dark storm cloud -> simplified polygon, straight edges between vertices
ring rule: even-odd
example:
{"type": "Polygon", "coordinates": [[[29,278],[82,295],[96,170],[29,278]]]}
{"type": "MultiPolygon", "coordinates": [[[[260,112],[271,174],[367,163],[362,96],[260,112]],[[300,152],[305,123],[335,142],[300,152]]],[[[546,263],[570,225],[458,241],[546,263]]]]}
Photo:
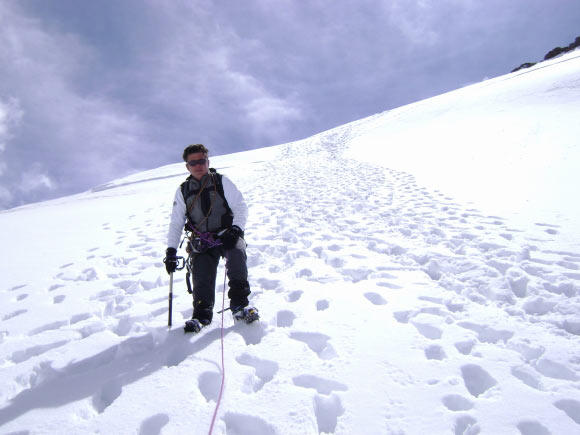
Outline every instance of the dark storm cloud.
{"type": "Polygon", "coordinates": [[[179,0],[168,2],[126,0],[122,2],[107,0],[96,2],[24,0],[0,3],[0,208],[83,190],[129,173],[177,161],[184,145],[196,142],[207,143],[215,155],[287,142],[363,117],[505,73],[524,62],[538,60],[552,47],[569,43],[579,33],[580,5],[564,0],[471,1],[467,0],[330,1],[205,1],[179,0]]]}

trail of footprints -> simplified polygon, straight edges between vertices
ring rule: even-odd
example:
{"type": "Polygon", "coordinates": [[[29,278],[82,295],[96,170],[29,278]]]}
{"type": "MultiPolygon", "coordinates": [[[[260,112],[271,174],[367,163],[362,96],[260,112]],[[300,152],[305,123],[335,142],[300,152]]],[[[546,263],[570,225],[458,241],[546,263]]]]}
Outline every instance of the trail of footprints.
{"type": "MultiPolygon", "coordinates": [[[[262,292],[273,292],[284,298],[287,308],[273,314],[273,323],[237,330],[248,346],[259,346],[265,337],[276,329],[286,331],[288,339],[300,344],[319,361],[320,367],[338,356],[341,350],[334,347],[330,336],[316,331],[303,331],[297,321],[302,313],[292,306],[303,299],[304,290],[282,288],[289,270],[296,279],[321,283],[338,281],[356,283],[371,279],[387,291],[405,291],[388,268],[368,268],[367,256],[385,256],[387,263],[398,262],[401,268],[420,270],[450,292],[450,298],[423,298],[424,308],[392,311],[387,297],[375,288],[357,295],[373,309],[382,310],[401,324],[415,329],[425,340],[424,359],[435,364],[458,354],[467,357],[476,355],[479,344],[500,344],[521,354],[526,363],[512,368],[510,373],[521,382],[537,391],[547,391],[546,379],[577,380],[574,372],[542,356],[545,349],[514,339],[514,331],[494,328],[461,319],[466,303],[485,303],[494,291],[497,303],[514,306],[513,316],[551,322],[552,297],[571,298],[579,294],[580,254],[536,251],[532,245],[516,250],[512,242],[518,237],[518,231],[507,227],[499,217],[483,216],[475,210],[463,210],[442,194],[418,187],[410,175],[342,159],[339,154],[349,135],[348,128],[332,137],[316,139],[297,151],[288,145],[283,162],[267,169],[276,173],[267,187],[257,183],[242,187],[253,206],[248,229],[250,278],[258,301],[262,292]],[[449,328],[461,328],[469,337],[456,341],[451,350],[438,342],[449,328]],[[304,153],[314,155],[322,151],[334,153],[331,159],[303,159],[304,153]],[[517,300],[535,291],[538,297],[520,307],[517,300]],[[505,280],[506,286],[488,287],[496,280],[505,280]],[[545,265],[558,266],[559,273],[548,272],[545,265]],[[433,247],[444,247],[450,254],[446,256],[433,247]],[[334,197],[328,197],[328,184],[333,186],[334,197]],[[331,166],[320,171],[320,165],[331,166]]],[[[64,263],[47,291],[54,304],[68,304],[76,285],[109,280],[112,285],[94,293],[91,309],[67,319],[53,320],[27,333],[32,338],[64,327],[79,334],[74,338],[32,345],[7,357],[13,363],[24,362],[101,331],[111,330],[122,338],[144,330],[166,313],[166,295],[151,291],[167,285],[160,260],[167,223],[165,204],[146,210],[144,225],[135,225],[130,236],[106,223],[102,231],[115,232],[122,256],[100,255],[98,246],[89,250],[84,264],[64,263]],[[144,314],[131,314],[139,295],[148,306],[144,314]]],[[[486,393],[497,387],[498,382],[482,365],[467,361],[459,370],[466,394],[448,394],[441,398],[441,405],[458,414],[453,431],[457,434],[480,432],[475,418],[467,414],[486,393]]],[[[295,373],[290,384],[309,392],[319,433],[334,433],[340,418],[346,411],[340,396],[350,390],[348,384],[307,373],[295,373]]],[[[256,357],[252,349],[235,356],[235,363],[252,371],[242,386],[245,394],[259,394],[281,374],[278,362],[256,357]]],[[[223,418],[227,433],[274,434],[277,430],[265,419],[254,415],[226,412],[223,418]]],[[[218,372],[204,371],[197,378],[198,389],[208,403],[217,401],[221,378],[218,372]]],[[[122,384],[110,381],[92,398],[95,411],[103,413],[122,393],[122,384]]],[[[580,401],[565,398],[554,401],[555,407],[580,426],[580,401]]],[[[170,420],[164,413],[151,416],[142,423],[139,434],[157,434],[170,420]]],[[[517,425],[523,435],[550,433],[540,422],[528,418],[517,425]]],[[[580,335],[580,324],[572,320],[553,324],[569,334],[580,335]]],[[[25,286],[12,287],[16,302],[25,304],[29,296],[25,286]]],[[[168,366],[179,364],[189,356],[184,349],[168,356],[168,366]]],[[[317,299],[313,308],[320,313],[333,309],[328,299],[317,299]]],[[[28,313],[26,307],[5,314],[1,321],[10,321],[28,313]]],[[[544,224],[537,225],[548,237],[557,233],[557,228],[544,224]]],[[[184,317],[190,314],[189,302],[182,304],[184,317]]],[[[0,344],[7,334],[0,331],[0,344]]],[[[177,291],[176,299],[187,298],[177,291]]]]}
{"type": "MultiPolygon", "coordinates": [[[[562,323],[551,319],[549,314],[557,302],[550,300],[556,294],[561,302],[580,294],[580,255],[575,253],[540,251],[532,245],[517,246],[518,230],[507,227],[500,217],[481,215],[477,210],[460,208],[451,198],[418,187],[412,176],[394,171],[384,171],[343,159],[304,161],[289,147],[283,165],[275,167],[277,176],[267,190],[256,192],[257,196],[277,207],[259,209],[255,219],[265,237],[255,245],[250,261],[256,270],[267,264],[269,278],[257,278],[263,289],[285,293],[287,302],[291,304],[299,299],[301,290],[280,289],[281,280],[271,277],[293,267],[297,279],[321,282],[344,281],[356,283],[369,279],[375,280],[377,286],[390,290],[402,290],[387,270],[369,269],[365,261],[371,254],[383,255],[405,267],[421,271],[451,293],[447,299],[423,298],[428,305],[418,311],[386,311],[385,315],[393,315],[399,323],[412,325],[419,335],[432,342],[424,347],[425,360],[436,362],[459,356],[478,357],[479,344],[500,345],[521,354],[526,363],[512,367],[511,374],[520,382],[539,391],[548,391],[544,379],[577,381],[577,375],[565,366],[544,356],[544,349],[524,340],[513,340],[515,330],[491,327],[464,320],[463,312],[466,305],[475,303],[484,305],[493,300],[510,315],[537,323],[545,321],[573,335],[580,335],[580,324],[574,320],[574,311],[570,311],[570,319],[562,323]],[[448,328],[463,329],[470,338],[456,341],[454,348],[448,349],[438,342],[448,328]],[[317,263],[316,269],[300,266],[319,259],[328,266],[326,270],[317,263]],[[370,178],[378,186],[391,185],[391,189],[368,190],[370,178]],[[316,170],[322,165],[337,166],[335,170],[316,170]],[[521,304],[518,299],[535,294],[539,295],[521,304]],[[328,185],[334,186],[335,198],[329,197],[328,185]]],[[[467,395],[451,394],[441,398],[442,406],[453,412],[467,412],[475,407],[475,402],[499,385],[483,364],[467,362],[460,367],[460,376],[467,395]]],[[[289,334],[289,338],[302,341],[323,361],[338,355],[330,337],[317,332],[296,331],[289,334]]],[[[315,400],[315,412],[332,416],[329,422],[317,417],[320,432],[333,433],[337,418],[344,412],[339,395],[315,400]]],[[[580,400],[564,399],[553,404],[575,422],[580,424],[580,400]]],[[[455,433],[480,433],[478,423],[473,416],[461,415],[456,418],[455,433]]],[[[531,418],[518,423],[518,428],[523,435],[549,433],[542,423],[531,418]]],[[[388,300],[379,291],[366,291],[362,295],[373,307],[388,307],[388,300]]],[[[297,316],[289,309],[277,313],[277,327],[291,328],[297,316]]],[[[545,224],[537,224],[548,236],[557,234],[557,229],[545,224]]],[[[328,300],[315,302],[317,311],[329,310],[328,300]]],[[[308,152],[313,152],[322,145],[315,143],[308,152]]],[[[300,156],[305,152],[301,143],[300,156]]]]}
{"type": "MultiPolygon", "coordinates": [[[[40,376],[45,372],[50,373],[50,368],[43,365],[42,360],[37,358],[73,342],[82,340],[96,333],[111,329],[121,338],[144,329],[147,323],[167,313],[166,303],[167,297],[154,296],[150,291],[166,285],[168,280],[162,278],[160,254],[163,249],[156,239],[150,238],[151,230],[145,232],[142,227],[134,227],[131,236],[131,240],[136,236],[140,240],[120,249],[124,256],[99,255],[99,247],[92,248],[87,251],[86,260],[63,264],[55,275],[53,282],[46,289],[46,297],[55,305],[72,304],[86,306],[88,311],[74,314],[68,318],[55,319],[29,330],[26,334],[31,342],[30,346],[5,356],[1,364],[20,364],[36,358],[41,362],[30,366],[35,375],[29,378],[40,376]],[[111,282],[110,288],[94,292],[92,297],[87,300],[79,299],[78,287],[90,285],[93,289],[102,286],[102,282],[111,282]],[[149,312],[144,315],[125,314],[136,304],[136,298],[141,303],[150,304],[149,312]],[[52,341],[50,332],[66,330],[68,339],[52,341]]],[[[120,395],[120,386],[105,386],[101,394],[97,394],[93,401],[95,409],[100,413],[120,395]]],[[[26,304],[29,298],[25,284],[8,289],[16,294],[14,300],[19,304],[26,304]]],[[[19,317],[28,313],[28,309],[22,307],[2,316],[2,322],[17,321],[19,317]]],[[[153,433],[146,428],[155,427],[159,419],[154,419],[145,424],[142,433],[153,433]]],[[[116,245],[123,244],[128,235],[118,230],[116,245]]],[[[155,209],[149,209],[148,212],[166,214],[166,204],[155,209]]],[[[22,376],[21,390],[31,387],[27,376],[22,376]]],[[[155,234],[165,232],[166,224],[156,224],[155,234]]],[[[146,221],[145,226],[152,226],[159,219],[151,218],[146,221]]],[[[8,333],[0,330],[0,342],[4,341],[8,333]]],[[[113,231],[109,225],[104,224],[103,231],[113,231]]],[[[34,298],[42,297],[41,293],[34,298]]]]}

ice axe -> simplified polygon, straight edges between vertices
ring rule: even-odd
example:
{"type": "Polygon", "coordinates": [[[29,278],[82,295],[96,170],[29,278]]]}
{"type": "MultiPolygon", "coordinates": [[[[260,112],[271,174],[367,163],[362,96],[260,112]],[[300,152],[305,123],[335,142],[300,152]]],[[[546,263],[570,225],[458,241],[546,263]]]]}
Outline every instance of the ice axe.
{"type": "Polygon", "coordinates": [[[168,327],[171,328],[172,324],[172,317],[173,287],[173,272],[170,273],[169,292],[169,299],[168,304],[169,302],[168,315],[168,327]]]}
{"type": "MultiPolygon", "coordinates": [[[[174,272],[170,273],[169,289],[168,306],[169,304],[168,311],[168,327],[171,328],[172,324],[172,316],[173,294],[173,276],[174,272]]],[[[177,257],[177,265],[176,270],[182,270],[185,266],[185,259],[182,257],[177,257]],[[179,260],[183,260],[183,262],[181,266],[179,264],[179,260]]]]}

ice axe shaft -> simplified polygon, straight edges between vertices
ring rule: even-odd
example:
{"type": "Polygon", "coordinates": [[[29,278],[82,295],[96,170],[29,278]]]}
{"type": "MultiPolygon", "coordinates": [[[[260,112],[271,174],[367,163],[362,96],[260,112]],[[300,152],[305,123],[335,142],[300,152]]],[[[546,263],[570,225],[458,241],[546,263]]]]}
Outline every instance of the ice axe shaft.
{"type": "Polygon", "coordinates": [[[173,273],[174,272],[170,273],[169,290],[169,297],[168,302],[169,306],[168,313],[168,327],[170,328],[172,325],[172,312],[173,292],[173,273]]]}

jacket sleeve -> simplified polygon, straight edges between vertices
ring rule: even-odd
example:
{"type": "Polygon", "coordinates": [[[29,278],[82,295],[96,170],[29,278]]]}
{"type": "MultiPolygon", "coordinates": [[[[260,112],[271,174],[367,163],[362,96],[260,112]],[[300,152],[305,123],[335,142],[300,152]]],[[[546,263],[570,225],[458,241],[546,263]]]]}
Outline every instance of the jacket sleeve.
{"type": "Polygon", "coordinates": [[[186,218],[186,207],[182,193],[180,188],[178,188],[175,194],[174,198],[167,239],[168,239],[167,246],[177,249],[180,242],[186,218]]]}
{"type": "Polygon", "coordinates": [[[242,194],[230,179],[225,176],[222,176],[222,183],[224,190],[224,195],[233,214],[233,224],[239,227],[240,229],[245,230],[248,216],[248,208],[242,194]]]}

